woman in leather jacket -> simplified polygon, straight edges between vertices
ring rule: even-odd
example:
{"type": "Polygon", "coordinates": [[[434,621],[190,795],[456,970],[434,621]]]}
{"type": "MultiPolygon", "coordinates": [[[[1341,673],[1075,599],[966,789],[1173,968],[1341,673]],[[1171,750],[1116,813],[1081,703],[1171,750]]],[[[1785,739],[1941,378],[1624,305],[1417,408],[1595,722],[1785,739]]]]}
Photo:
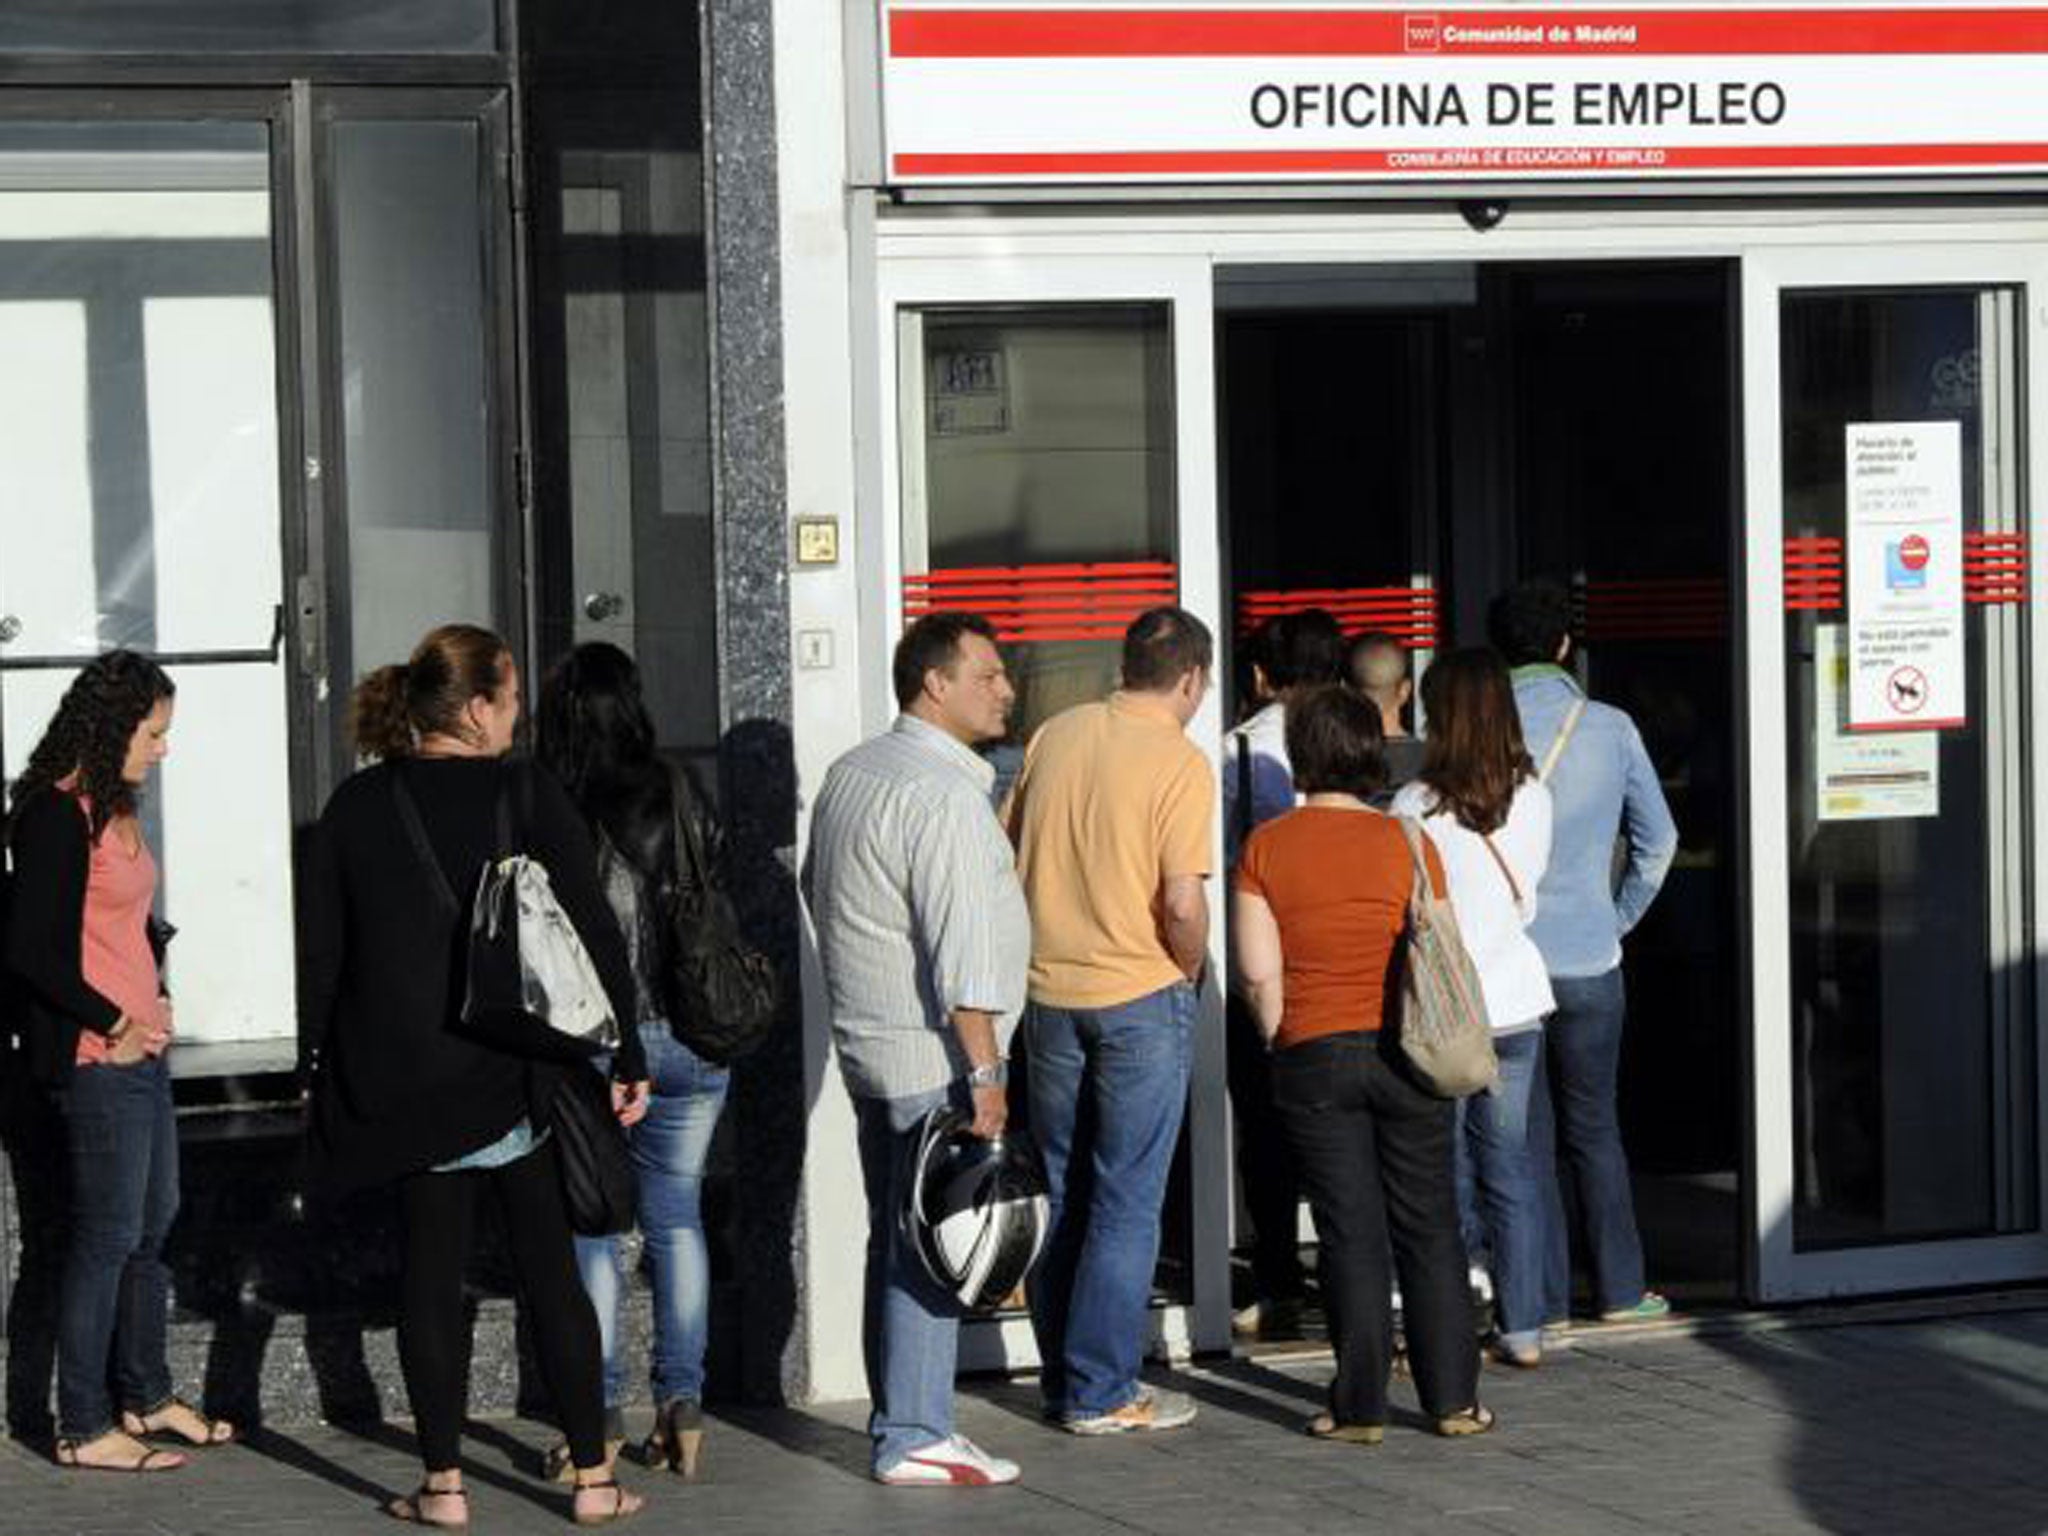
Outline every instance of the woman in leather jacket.
{"type": "MultiPolygon", "coordinates": [[[[652,1275],[654,1331],[650,1381],[657,1414],[645,1447],[648,1461],[690,1478],[696,1473],[704,1433],[701,1409],[709,1304],[709,1263],[699,1204],[703,1168],[728,1088],[728,1072],[693,1053],[676,1032],[669,979],[676,960],[669,914],[688,863],[677,848],[678,814],[695,818],[702,846],[713,842],[707,811],[682,772],[659,757],[634,662],[619,647],[600,642],[580,645],[545,678],[536,715],[538,758],[568,790],[596,840],[605,892],[627,938],[637,994],[639,1036],[651,1070],[653,1092],[647,1117],[630,1133],[638,1178],[639,1226],[652,1275]]],[[[604,1347],[608,1438],[622,1444],[626,1367],[620,1356],[617,1319],[628,1253],[622,1238],[577,1239],[582,1279],[600,1318],[604,1347]]]]}

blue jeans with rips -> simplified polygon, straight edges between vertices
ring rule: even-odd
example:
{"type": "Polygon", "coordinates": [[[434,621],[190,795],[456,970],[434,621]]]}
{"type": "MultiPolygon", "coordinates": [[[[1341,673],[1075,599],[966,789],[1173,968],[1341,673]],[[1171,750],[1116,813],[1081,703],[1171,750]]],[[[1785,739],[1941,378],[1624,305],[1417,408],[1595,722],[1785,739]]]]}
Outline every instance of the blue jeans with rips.
{"type": "Polygon", "coordinates": [[[68,1140],[72,1195],[72,1227],[58,1309],[58,1435],[88,1441],[117,1426],[116,1406],[109,1391],[110,1370],[123,1409],[144,1413],[160,1407],[173,1393],[166,1352],[170,1275],[161,1253],[179,1205],[179,1155],[167,1062],[160,1055],[133,1065],[98,1064],[74,1067],[60,1103],[68,1140]]]}
{"type": "MultiPolygon", "coordinates": [[[[710,1294],[709,1258],[701,1217],[701,1186],[706,1157],[728,1090],[728,1072],[703,1060],[676,1039],[664,1021],[640,1026],[652,1085],[648,1113],[628,1134],[637,1180],[637,1219],[652,1277],[653,1305],[652,1392],[657,1405],[678,1398],[698,1402],[702,1399],[710,1294]]],[[[626,1368],[619,1351],[618,1304],[625,1285],[625,1245],[620,1237],[577,1237],[577,1265],[601,1327],[606,1408],[617,1408],[626,1398],[626,1368]]],[[[609,1075],[609,1057],[599,1059],[599,1069],[609,1075]]]]}
{"type": "Polygon", "coordinates": [[[1551,1204],[1545,1267],[1545,1319],[1567,1317],[1571,1295],[1570,1232],[1563,1205],[1561,1179],[1570,1178],[1574,1184],[1589,1257],[1596,1310],[1603,1312],[1633,1307],[1645,1293],[1644,1260],[1634,1211],[1630,1173],[1619,1126],[1617,1089],[1626,1000],[1622,970],[1618,967],[1595,977],[1551,977],[1557,1007],[1548,1024],[1550,1101],[1555,1123],[1555,1162],[1543,1169],[1546,1197],[1551,1204]]]}
{"type": "Polygon", "coordinates": [[[1458,1179],[1461,1216],[1469,1252],[1486,1255],[1493,1281],[1500,1334],[1510,1347],[1519,1351],[1539,1347],[1544,1302],[1549,1202],[1542,1176],[1546,1161],[1537,1149],[1542,1119],[1534,1112],[1544,1070],[1545,1029],[1540,1025],[1495,1036],[1494,1043],[1501,1071],[1494,1089],[1459,1101],[1458,1179]]]}
{"type": "Polygon", "coordinates": [[[1138,1396],[1140,1367],[1149,1329],[1149,1303],[1161,1232],[1161,1205],[1186,1104],[1198,995],[1192,983],[1180,982],[1131,1002],[1099,1009],[1064,1009],[1031,1003],[1025,1016],[1031,1126],[1044,1162],[1051,1197],[1048,1244],[1029,1289],[1047,1412],[1064,1418],[1087,1418],[1115,1411],[1138,1396]]]}
{"type": "Polygon", "coordinates": [[[954,1434],[953,1402],[960,1310],[957,1301],[932,1280],[902,1229],[901,1214],[906,1204],[918,1128],[930,1110],[951,1101],[965,1108],[965,1094],[951,1087],[890,1099],[854,1096],[860,1160],[869,1209],[863,1318],[863,1355],[870,1396],[871,1470],[879,1475],[915,1451],[954,1434]]]}

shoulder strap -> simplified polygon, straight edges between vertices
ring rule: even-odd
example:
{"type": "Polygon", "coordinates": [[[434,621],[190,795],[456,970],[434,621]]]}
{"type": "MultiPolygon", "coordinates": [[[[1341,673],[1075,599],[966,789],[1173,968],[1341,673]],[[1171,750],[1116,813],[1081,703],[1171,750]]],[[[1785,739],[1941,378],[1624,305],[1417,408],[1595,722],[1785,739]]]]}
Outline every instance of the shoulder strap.
{"type": "Polygon", "coordinates": [[[1575,700],[1560,729],[1546,753],[1539,768],[1538,781],[1547,785],[1553,771],[1571,737],[1578,725],[1585,710],[1587,701],[1584,695],[1579,695],[1575,700]]]}
{"type": "Polygon", "coordinates": [[[1394,817],[1408,847],[1412,863],[1414,882],[1411,894],[1411,902],[1435,899],[1435,890],[1430,878],[1424,847],[1425,832],[1416,818],[1403,815],[1394,817]]]}
{"type": "Polygon", "coordinates": [[[525,760],[515,759],[504,763],[495,804],[495,859],[502,860],[520,851],[519,838],[529,834],[533,819],[533,781],[531,764],[525,760]],[[514,814],[513,800],[516,793],[518,801],[518,816],[514,814]]]}
{"type": "Polygon", "coordinates": [[[1237,743],[1236,768],[1237,791],[1236,798],[1237,847],[1241,851],[1253,828],[1253,808],[1252,804],[1253,772],[1251,757],[1251,742],[1248,732],[1240,728],[1232,733],[1237,743]]]}
{"type": "Polygon", "coordinates": [[[1523,897],[1519,884],[1507,862],[1496,846],[1490,834],[1481,834],[1481,839],[1508,884],[1512,896],[1518,910],[1523,905],[1523,897]]]}
{"type": "Polygon", "coordinates": [[[709,890],[711,882],[708,860],[694,812],[694,795],[685,772],[677,764],[664,760],[670,786],[676,872],[680,884],[686,882],[690,890],[701,893],[709,890]]]}
{"type": "Polygon", "coordinates": [[[392,791],[401,823],[420,862],[427,872],[438,902],[452,913],[460,913],[460,905],[441,865],[433,850],[414,798],[405,782],[402,766],[394,764],[391,770],[392,791]]]}

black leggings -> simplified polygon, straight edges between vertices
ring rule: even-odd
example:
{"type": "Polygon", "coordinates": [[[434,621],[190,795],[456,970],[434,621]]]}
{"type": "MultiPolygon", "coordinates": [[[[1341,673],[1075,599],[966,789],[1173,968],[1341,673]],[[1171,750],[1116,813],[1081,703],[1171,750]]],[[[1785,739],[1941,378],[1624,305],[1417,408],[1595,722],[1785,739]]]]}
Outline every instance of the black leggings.
{"type": "Polygon", "coordinates": [[[465,1416],[472,1335],[465,1308],[464,1273],[472,1242],[475,1201],[485,1188],[494,1192],[501,1206],[525,1310],[544,1376],[576,1466],[596,1468],[605,1460],[601,1350],[597,1320],[579,1276],[560,1187],[556,1150],[552,1141],[500,1168],[414,1175],[401,1185],[405,1238],[404,1279],[398,1339],[401,1364],[414,1414],[424,1467],[431,1473],[458,1466],[460,1432],[465,1416]]]}

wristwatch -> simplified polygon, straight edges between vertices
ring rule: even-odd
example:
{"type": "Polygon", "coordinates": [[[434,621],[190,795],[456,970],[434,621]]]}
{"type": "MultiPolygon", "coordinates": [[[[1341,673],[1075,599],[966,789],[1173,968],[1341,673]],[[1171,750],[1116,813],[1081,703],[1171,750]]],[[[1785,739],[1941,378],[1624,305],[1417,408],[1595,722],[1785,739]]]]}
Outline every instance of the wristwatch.
{"type": "Polygon", "coordinates": [[[1008,1081],[1008,1067],[1007,1058],[998,1058],[995,1062],[983,1065],[974,1066],[966,1076],[970,1088],[1005,1087],[1008,1081]]]}

